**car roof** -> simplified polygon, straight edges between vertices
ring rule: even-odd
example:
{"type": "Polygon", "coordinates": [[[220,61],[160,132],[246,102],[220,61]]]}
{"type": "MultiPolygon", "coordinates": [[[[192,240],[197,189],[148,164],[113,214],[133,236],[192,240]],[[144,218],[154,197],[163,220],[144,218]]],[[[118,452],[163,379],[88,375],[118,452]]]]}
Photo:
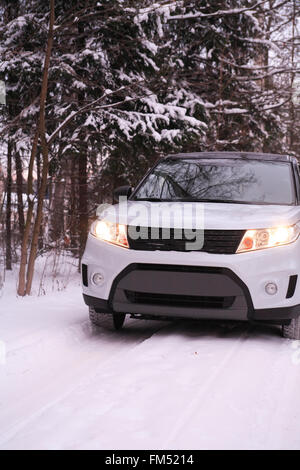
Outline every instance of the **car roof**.
{"type": "Polygon", "coordinates": [[[239,159],[243,159],[272,161],[291,162],[297,162],[296,158],[292,156],[268,153],[241,152],[223,152],[198,152],[186,153],[170,154],[165,158],[172,159],[177,159],[183,158],[194,159],[211,158],[239,159]]]}

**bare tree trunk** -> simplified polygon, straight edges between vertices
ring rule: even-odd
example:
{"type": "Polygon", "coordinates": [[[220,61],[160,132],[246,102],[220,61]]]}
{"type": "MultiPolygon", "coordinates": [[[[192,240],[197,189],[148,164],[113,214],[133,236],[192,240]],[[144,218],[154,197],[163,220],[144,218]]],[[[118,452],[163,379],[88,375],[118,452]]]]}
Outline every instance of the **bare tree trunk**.
{"type": "MultiPolygon", "coordinates": [[[[86,240],[88,224],[88,211],[87,188],[87,165],[88,161],[87,156],[88,149],[86,143],[83,141],[81,146],[78,165],[79,177],[78,176],[79,194],[79,259],[80,261],[84,251],[86,240]]],[[[80,48],[84,48],[84,36],[85,24],[82,20],[77,23],[78,33],[78,38],[77,43],[80,48]]],[[[80,108],[84,104],[85,94],[83,90],[79,90],[78,95],[78,103],[80,108]]],[[[81,70],[77,70],[79,75],[82,73],[81,70]]]]}
{"type": "Polygon", "coordinates": [[[79,157],[79,218],[80,216],[79,225],[80,231],[79,248],[80,260],[82,256],[84,251],[86,241],[88,224],[88,212],[87,189],[87,149],[84,148],[82,152],[79,157]]]}
{"type": "Polygon", "coordinates": [[[24,220],[24,216],[23,193],[23,179],[22,164],[20,155],[18,151],[16,151],[15,154],[16,179],[17,196],[18,202],[17,206],[18,212],[18,218],[19,230],[21,238],[23,238],[25,222],[24,220]]]}
{"type": "MultiPolygon", "coordinates": [[[[41,181],[41,160],[40,149],[37,150],[36,159],[37,178],[37,194],[38,192],[40,187],[41,181]]],[[[43,226],[41,226],[38,242],[38,248],[41,250],[43,247],[43,226]]]]}
{"type": "Polygon", "coordinates": [[[27,214],[24,232],[22,241],[21,254],[20,266],[19,270],[18,295],[25,296],[25,279],[27,259],[27,253],[30,234],[31,223],[33,212],[34,203],[33,186],[33,166],[34,160],[37,150],[39,133],[37,128],[34,138],[29,165],[28,173],[27,190],[27,201],[28,205],[27,214]]]}
{"type": "MultiPolygon", "coordinates": [[[[220,66],[218,82],[218,90],[219,106],[218,104],[219,112],[217,118],[216,136],[215,149],[216,150],[222,150],[222,145],[220,146],[219,140],[221,140],[222,117],[223,115],[222,110],[223,112],[223,107],[222,103],[223,99],[224,77],[223,76],[224,71],[223,70],[223,62],[221,62],[220,66]]],[[[223,54],[222,52],[222,56],[223,58],[223,54]]]]}
{"type": "Polygon", "coordinates": [[[64,231],[64,201],[66,185],[65,178],[65,172],[63,167],[60,175],[58,175],[52,186],[53,190],[52,199],[50,207],[50,223],[51,231],[49,228],[51,242],[57,242],[61,237],[64,231]]]}
{"type": "MultiPolygon", "coordinates": [[[[272,79],[268,76],[269,58],[269,48],[265,46],[264,50],[264,54],[263,65],[265,68],[266,76],[263,81],[263,90],[267,90],[271,87],[272,83],[272,79]]],[[[265,36],[267,40],[270,40],[271,36],[272,24],[272,16],[270,12],[266,19],[265,20],[265,36]]],[[[271,10],[273,8],[274,4],[274,0],[269,0],[268,4],[268,8],[271,10]]]]}
{"type": "Polygon", "coordinates": [[[11,236],[11,200],[12,178],[12,145],[9,140],[7,148],[7,175],[6,198],[6,269],[11,271],[12,267],[12,262],[11,241],[12,243],[11,236]]]}
{"type": "Polygon", "coordinates": [[[70,180],[70,197],[71,199],[70,204],[69,219],[70,235],[70,239],[71,248],[75,249],[77,246],[77,228],[76,230],[77,222],[76,209],[77,205],[76,192],[76,178],[75,180],[76,172],[76,167],[77,160],[73,154],[69,167],[70,169],[69,182],[70,180]]]}
{"type": "MultiPolygon", "coordinates": [[[[294,149],[295,135],[295,117],[296,117],[294,101],[294,95],[295,91],[294,89],[295,77],[296,73],[292,71],[290,81],[290,92],[289,115],[289,123],[290,121],[289,130],[289,147],[292,151],[297,149],[294,149]]],[[[296,24],[296,4],[295,0],[293,0],[293,4],[292,9],[293,12],[292,17],[292,28],[291,61],[291,68],[293,69],[295,65],[295,51],[296,45],[295,47],[296,24]]]]}
{"type": "Polygon", "coordinates": [[[33,234],[32,238],[31,247],[27,270],[26,289],[25,294],[30,295],[33,277],[34,271],[34,266],[37,252],[38,244],[38,240],[42,222],[43,212],[44,198],[46,193],[48,170],[49,163],[48,154],[48,149],[45,134],[41,133],[41,145],[43,157],[43,162],[41,182],[40,187],[38,193],[38,197],[37,212],[33,230],[33,234]]]}
{"type": "Polygon", "coordinates": [[[19,276],[18,295],[22,295],[30,294],[32,282],[35,259],[37,251],[37,243],[41,225],[42,217],[43,201],[46,191],[48,168],[48,149],[45,134],[45,108],[48,86],[48,76],[51,53],[53,44],[54,22],[54,0],[50,0],[50,16],[47,43],[40,98],[40,105],[39,116],[36,133],[34,138],[30,160],[28,175],[28,210],[22,245],[21,260],[19,276]],[[37,152],[39,136],[40,136],[43,159],[42,179],[38,195],[38,204],[37,211],[32,238],[30,255],[27,270],[27,278],[25,284],[25,276],[27,260],[27,255],[30,232],[31,221],[33,213],[33,166],[37,152]]]}
{"type": "Polygon", "coordinates": [[[38,148],[36,156],[36,160],[37,178],[37,188],[38,190],[40,186],[41,176],[41,157],[39,149],[38,148]]]}

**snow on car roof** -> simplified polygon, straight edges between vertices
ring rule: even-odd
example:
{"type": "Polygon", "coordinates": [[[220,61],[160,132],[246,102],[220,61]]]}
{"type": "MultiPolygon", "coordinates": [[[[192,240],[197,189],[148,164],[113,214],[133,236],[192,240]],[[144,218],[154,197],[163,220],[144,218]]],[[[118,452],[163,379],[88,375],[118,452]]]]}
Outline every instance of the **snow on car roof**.
{"type": "Polygon", "coordinates": [[[297,161],[296,158],[288,155],[284,155],[267,153],[243,152],[223,152],[199,152],[185,153],[171,154],[166,157],[167,158],[175,159],[180,158],[202,158],[206,157],[213,158],[232,158],[236,159],[241,158],[241,159],[266,160],[282,161],[284,162],[297,161]]]}

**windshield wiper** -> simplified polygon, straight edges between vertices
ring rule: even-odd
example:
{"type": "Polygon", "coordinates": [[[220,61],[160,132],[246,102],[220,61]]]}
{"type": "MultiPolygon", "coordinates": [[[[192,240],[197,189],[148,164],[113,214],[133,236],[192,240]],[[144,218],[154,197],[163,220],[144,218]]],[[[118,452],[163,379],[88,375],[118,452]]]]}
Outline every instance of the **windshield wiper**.
{"type": "Polygon", "coordinates": [[[240,204],[249,204],[249,202],[236,200],[217,199],[203,198],[184,198],[180,199],[177,199],[183,202],[204,202],[221,203],[240,204]]]}
{"type": "MultiPolygon", "coordinates": [[[[168,198],[170,199],[151,197],[147,197],[143,198],[137,198],[132,200],[139,201],[160,202],[205,202],[218,203],[239,204],[263,204],[261,203],[248,201],[232,200],[228,200],[204,198],[194,198],[190,197],[184,198],[168,198]]],[[[267,203],[262,203],[265,204],[269,204],[267,203]]]]}
{"type": "Polygon", "coordinates": [[[136,198],[132,200],[139,201],[144,201],[155,202],[170,201],[170,200],[163,199],[154,197],[146,197],[142,198],[136,198]]]}
{"type": "Polygon", "coordinates": [[[242,201],[234,200],[211,199],[207,198],[195,198],[191,197],[175,198],[177,197],[166,199],[165,197],[164,199],[160,198],[153,198],[149,197],[151,198],[139,198],[134,200],[139,201],[149,201],[170,202],[204,202],[223,203],[244,204],[250,204],[251,202],[242,201]]]}
{"type": "MultiPolygon", "coordinates": [[[[195,198],[188,201],[197,202],[205,202],[220,203],[235,204],[254,205],[272,205],[273,203],[261,201],[262,202],[254,201],[249,201],[233,200],[223,199],[225,200],[219,199],[215,199],[203,198],[199,199],[195,198]]],[[[186,201],[186,199],[181,200],[184,201],[186,201]]]]}

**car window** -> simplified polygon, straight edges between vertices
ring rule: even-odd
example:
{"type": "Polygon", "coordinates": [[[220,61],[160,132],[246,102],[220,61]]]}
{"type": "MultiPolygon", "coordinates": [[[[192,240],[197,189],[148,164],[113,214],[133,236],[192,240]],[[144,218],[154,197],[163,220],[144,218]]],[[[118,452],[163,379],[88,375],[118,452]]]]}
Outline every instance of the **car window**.
{"type": "Polygon", "coordinates": [[[245,161],[234,159],[220,159],[210,160],[198,159],[168,159],[159,163],[147,177],[134,195],[134,199],[183,200],[197,200],[224,202],[267,204],[295,204],[295,193],[290,163],[281,162],[249,160],[245,161]]]}

